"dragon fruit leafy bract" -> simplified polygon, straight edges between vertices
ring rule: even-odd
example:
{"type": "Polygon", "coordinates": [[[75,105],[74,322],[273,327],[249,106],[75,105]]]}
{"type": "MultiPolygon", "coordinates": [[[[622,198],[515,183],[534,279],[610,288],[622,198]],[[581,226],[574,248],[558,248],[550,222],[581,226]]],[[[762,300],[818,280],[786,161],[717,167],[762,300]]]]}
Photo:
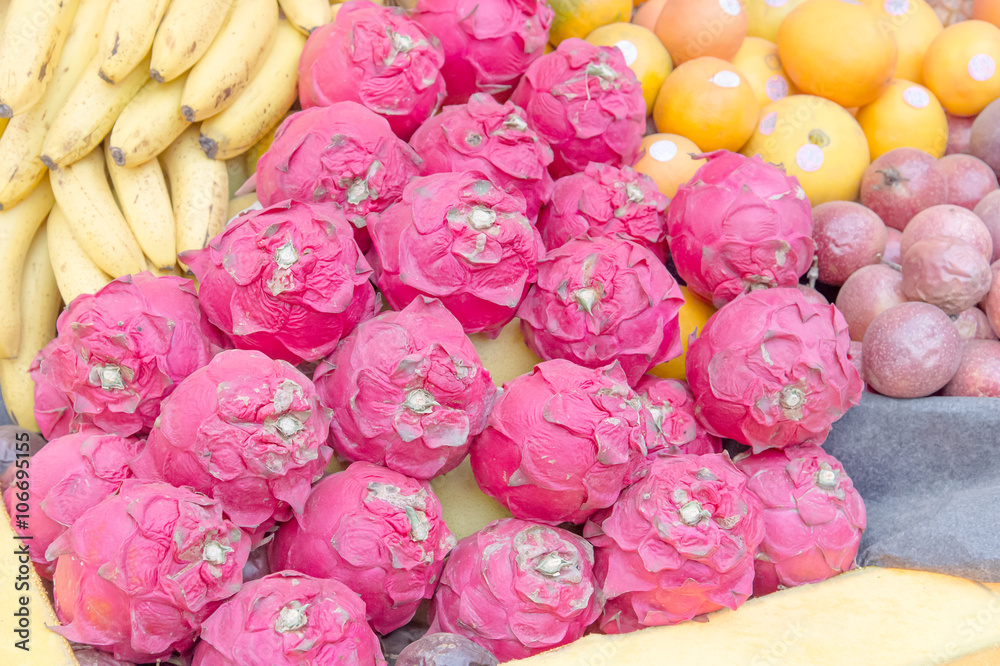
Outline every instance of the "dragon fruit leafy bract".
{"type": "Polygon", "coordinates": [[[656,440],[647,447],[649,455],[672,454],[695,454],[720,453],[724,450],[721,440],[707,432],[705,428],[696,418],[696,408],[694,396],[686,382],[646,375],[635,385],[635,390],[643,404],[652,416],[652,422],[659,436],[656,440]]]}

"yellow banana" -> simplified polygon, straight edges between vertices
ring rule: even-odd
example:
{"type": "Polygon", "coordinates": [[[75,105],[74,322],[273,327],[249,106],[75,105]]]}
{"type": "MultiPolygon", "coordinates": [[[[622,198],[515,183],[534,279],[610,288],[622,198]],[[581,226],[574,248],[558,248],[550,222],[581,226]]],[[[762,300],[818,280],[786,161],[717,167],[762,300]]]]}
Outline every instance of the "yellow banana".
{"type": "Polygon", "coordinates": [[[176,264],[164,267],[157,267],[148,257],[146,258],[147,264],[147,268],[146,270],[156,276],[174,276],[183,277],[179,268],[176,264]]]}
{"type": "Polygon", "coordinates": [[[168,0],[113,0],[101,38],[99,49],[103,59],[99,69],[100,77],[110,83],[116,83],[122,80],[139,65],[149,55],[156,30],[168,4],[168,0]]]}
{"type": "Polygon", "coordinates": [[[41,98],[52,77],[53,68],[60,58],[67,34],[77,8],[78,0],[11,0],[0,37],[0,117],[8,118],[26,111],[41,98]]]}
{"type": "Polygon", "coordinates": [[[257,209],[262,208],[257,199],[257,194],[253,192],[230,199],[227,209],[227,225],[236,217],[243,213],[248,211],[252,208],[257,209]]]}
{"type": "Polygon", "coordinates": [[[278,0],[281,8],[291,24],[305,35],[310,34],[314,29],[331,21],[333,17],[329,0],[278,0]]]}
{"type": "Polygon", "coordinates": [[[95,293],[112,281],[111,277],[99,268],[83,250],[73,236],[69,221],[59,205],[55,203],[45,224],[47,230],[49,250],[52,266],[62,299],[67,304],[81,294],[91,294],[95,293]]]}
{"type": "Polygon", "coordinates": [[[100,147],[73,164],[50,172],[52,187],[56,199],[69,222],[74,237],[83,249],[101,269],[114,278],[145,270],[146,265],[142,251],[133,233],[116,203],[106,175],[103,151],[100,147]]]}
{"type": "Polygon", "coordinates": [[[279,12],[276,0],[235,0],[235,5],[210,47],[190,71],[182,97],[182,112],[185,118],[193,122],[202,120],[218,113],[232,104],[261,65],[276,31],[279,12]]]}
{"type": "Polygon", "coordinates": [[[165,84],[149,80],[121,113],[115,123],[110,135],[111,155],[116,165],[134,167],[153,159],[170,145],[190,124],[182,115],[180,109],[180,100],[186,79],[186,74],[165,84]]]}
{"type": "Polygon", "coordinates": [[[171,0],[157,30],[152,44],[150,70],[151,77],[160,83],[171,81],[190,69],[206,52],[223,24],[233,5],[235,0],[171,0]]]}

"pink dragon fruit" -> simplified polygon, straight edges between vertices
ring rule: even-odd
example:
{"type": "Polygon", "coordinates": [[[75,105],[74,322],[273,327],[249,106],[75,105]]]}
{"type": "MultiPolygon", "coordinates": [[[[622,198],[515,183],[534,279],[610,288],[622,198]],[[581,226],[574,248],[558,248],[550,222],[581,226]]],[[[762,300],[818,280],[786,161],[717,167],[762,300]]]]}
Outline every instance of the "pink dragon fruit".
{"type": "Polygon", "coordinates": [[[563,358],[590,368],[600,368],[617,359],[632,385],[650,368],[682,354],[678,314],[685,300],[675,280],[651,251],[620,234],[612,236],[580,237],[550,251],[539,264],[537,281],[517,311],[526,345],[541,359],[563,358]]]}
{"type": "Polygon", "coordinates": [[[385,634],[406,624],[413,618],[421,601],[433,595],[446,556],[455,544],[455,538],[444,523],[441,505],[428,484],[366,461],[350,464],[345,471],[326,477],[316,485],[299,520],[289,522],[280,527],[269,547],[268,558],[274,570],[289,569],[320,578],[332,578],[345,584],[360,595],[367,608],[367,618],[377,632],[385,634]]]}
{"type": "Polygon", "coordinates": [[[445,53],[436,37],[427,32],[400,8],[380,6],[366,0],[351,0],[344,3],[333,22],[316,28],[308,38],[299,61],[299,98],[303,109],[318,106],[326,107],[345,101],[356,102],[385,118],[396,135],[406,141],[421,123],[437,111],[445,97],[445,80],[440,69],[445,62],[445,53]]]}
{"type": "Polygon", "coordinates": [[[764,538],[756,554],[754,594],[760,596],[784,588],[821,581],[853,568],[862,533],[867,525],[864,503],[840,463],[818,446],[806,445],[737,456],[734,463],[748,478],[747,488],[761,499],[764,510],[764,538]]]}
{"type": "Polygon", "coordinates": [[[203,249],[181,253],[181,259],[199,279],[199,299],[210,321],[230,336],[236,348],[260,350],[275,358],[295,364],[316,361],[330,353],[341,339],[362,321],[377,314],[376,293],[368,278],[372,272],[354,239],[353,229],[340,208],[332,204],[311,204],[288,200],[239,217],[203,249]]]}
{"type": "Polygon", "coordinates": [[[627,488],[614,506],[595,515],[584,527],[584,535],[595,547],[595,575],[607,598],[599,626],[603,633],[625,633],[649,626],[675,624],[724,607],[735,609],[751,596],[754,574],[754,553],[763,538],[764,522],[760,500],[746,488],[746,480],[726,454],[664,456],[653,460],[644,479],[627,488]]]}
{"type": "Polygon", "coordinates": [[[121,659],[144,663],[167,657],[174,651],[183,652],[193,645],[203,623],[223,601],[241,588],[241,571],[247,558],[251,540],[237,527],[223,518],[221,504],[189,489],[129,479],[123,482],[120,492],[88,510],[51,544],[45,557],[57,560],[54,582],[56,612],[62,625],[50,628],[71,641],[92,645],[121,659]]]}
{"type": "Polygon", "coordinates": [[[780,168],[766,163],[758,155],[751,158],[723,150],[701,155],[708,160],[686,184],[679,188],[667,211],[668,244],[679,274],[693,292],[718,307],[747,291],[769,287],[793,287],[811,266],[815,250],[810,203],[795,177],[786,175],[780,168]]]}
{"type": "Polygon", "coordinates": [[[223,343],[224,337],[212,326],[200,308],[192,280],[171,276],[156,277],[146,272],[116,279],[96,293],[77,296],[59,316],[56,335],[34,359],[29,372],[35,384],[35,418],[47,440],[79,430],[84,424],[92,424],[106,432],[124,437],[147,432],[158,415],[161,401],[171,393],[177,383],[208,362],[223,343]]]}
{"type": "Polygon", "coordinates": [[[544,55],[531,64],[511,96],[511,101],[526,110],[529,125],[551,145],[555,156],[549,172],[557,178],[584,170],[590,161],[619,166],[634,163],[639,154],[641,140],[646,128],[646,108],[641,87],[632,71],[626,64],[622,52],[616,47],[596,46],[572,37],[561,42],[554,52],[544,55]]]}
{"type": "Polygon", "coordinates": [[[543,55],[555,11],[543,0],[493,0],[484,3],[479,0],[417,0],[412,16],[427,32],[439,38],[445,54],[445,61],[441,70],[446,86],[446,104],[462,104],[474,93],[481,92],[506,99],[529,65],[543,55]]]}
{"type": "Polygon", "coordinates": [[[553,159],[552,150],[525,121],[523,110],[509,102],[501,104],[488,95],[476,93],[470,98],[467,104],[448,106],[421,125],[409,142],[423,161],[423,174],[453,171],[476,170],[483,172],[495,183],[510,191],[515,189],[526,197],[526,216],[533,221],[537,219],[541,206],[548,202],[552,194],[553,182],[547,168],[553,159]]]}
{"type": "Polygon", "coordinates": [[[698,338],[691,343],[685,358],[687,379],[696,398],[698,417],[712,435],[734,439],[753,448],[754,452],[802,444],[822,444],[835,421],[860,401],[864,383],[849,357],[850,340],[846,321],[836,306],[811,303],[796,288],[773,288],[744,294],[711,315],[698,338]]]}
{"type": "Polygon", "coordinates": [[[349,663],[358,666],[373,666],[385,664],[378,638],[364,620],[365,606],[356,593],[338,580],[315,578],[292,571],[282,571],[244,585],[240,592],[220,606],[204,623],[201,638],[194,652],[192,666],[244,666],[265,660],[272,666],[300,666],[306,664],[322,664],[349,663]]]}
{"type": "Polygon", "coordinates": [[[233,350],[219,353],[210,364],[189,376],[162,406],[162,410],[144,448],[130,464],[137,478],[188,486],[217,500],[229,520],[253,534],[255,543],[275,521],[285,521],[302,512],[313,481],[320,479],[333,451],[326,444],[331,415],[320,403],[311,380],[286,362],[273,360],[257,351],[233,350]]]}
{"type": "Polygon", "coordinates": [[[518,191],[506,192],[477,170],[436,174],[413,179],[403,192],[402,201],[388,209],[369,226],[373,246],[367,257],[376,271],[378,286],[391,308],[399,310],[422,294],[439,299],[461,323],[467,333],[483,332],[493,336],[514,317],[517,308],[537,274],[537,262],[545,253],[539,233],[525,216],[525,199],[518,191]]]}
{"type": "Polygon", "coordinates": [[[547,248],[551,250],[587,233],[622,234],[651,250],[662,263],[666,256],[666,231],[664,215],[669,199],[660,192],[656,184],[648,175],[639,173],[627,165],[620,168],[593,162],[582,172],[564,176],[555,183],[551,203],[543,210],[537,225],[547,248]]]}
{"type": "Polygon", "coordinates": [[[480,531],[461,540],[448,559],[430,610],[431,625],[428,633],[449,632],[465,636],[488,650],[501,662],[528,657],[578,639],[601,613],[602,596],[594,575],[594,550],[586,540],[566,530],[512,518],[493,521],[480,531]]]}
{"type": "Polygon", "coordinates": [[[647,446],[649,455],[698,454],[721,453],[723,449],[721,440],[707,432],[696,418],[696,408],[694,395],[686,382],[646,375],[635,385],[635,390],[643,404],[651,415],[653,425],[659,436],[647,446]]]}
{"type": "Polygon", "coordinates": [[[313,377],[320,400],[333,410],[330,437],[332,447],[342,458],[373,462],[418,479],[428,479],[456,468],[466,455],[472,439],[485,429],[487,416],[498,392],[460,323],[439,301],[419,296],[400,312],[388,311],[358,326],[317,369],[313,377]]]}
{"type": "Polygon", "coordinates": [[[6,490],[4,498],[12,525],[18,534],[31,536],[24,542],[39,574],[51,580],[56,564],[44,556],[48,546],[87,510],[117,492],[123,481],[132,475],[127,463],[139,451],[140,443],[135,439],[109,435],[93,426],[85,426],[78,432],[53,439],[30,459],[30,482],[26,477],[6,490]],[[23,520],[31,529],[21,529],[16,526],[23,520]],[[27,514],[27,518],[17,519],[18,514],[27,514]]]}
{"type": "Polygon", "coordinates": [[[481,490],[507,507],[514,517],[555,525],[565,522],[582,523],[597,510],[611,506],[624,488],[635,481],[644,469],[647,446],[657,438],[648,413],[627,383],[625,375],[617,362],[600,369],[585,368],[565,360],[551,360],[537,364],[532,373],[518,377],[506,384],[489,417],[486,429],[475,439],[471,451],[471,466],[481,490]]]}

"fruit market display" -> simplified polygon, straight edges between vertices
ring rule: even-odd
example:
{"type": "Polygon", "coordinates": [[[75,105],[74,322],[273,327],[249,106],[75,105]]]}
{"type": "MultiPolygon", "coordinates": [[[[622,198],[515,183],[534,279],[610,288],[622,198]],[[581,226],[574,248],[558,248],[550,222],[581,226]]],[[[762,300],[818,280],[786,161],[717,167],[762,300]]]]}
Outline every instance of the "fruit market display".
{"type": "MultiPolygon", "coordinates": [[[[822,444],[866,390],[899,399],[1000,396],[1000,1],[934,0],[11,0],[0,5],[0,392],[14,428],[0,432],[1,535],[16,538],[32,611],[32,651],[53,666],[321,664],[575,664],[595,653],[619,663],[817,663],[835,650],[842,663],[947,663],[1000,644],[995,621],[970,632],[959,621],[1000,607],[998,593],[969,581],[900,569],[854,568],[869,515],[848,471],[822,444]],[[13,463],[29,441],[28,467],[13,463]]],[[[16,635],[17,605],[0,613],[0,629],[16,635]]]]}

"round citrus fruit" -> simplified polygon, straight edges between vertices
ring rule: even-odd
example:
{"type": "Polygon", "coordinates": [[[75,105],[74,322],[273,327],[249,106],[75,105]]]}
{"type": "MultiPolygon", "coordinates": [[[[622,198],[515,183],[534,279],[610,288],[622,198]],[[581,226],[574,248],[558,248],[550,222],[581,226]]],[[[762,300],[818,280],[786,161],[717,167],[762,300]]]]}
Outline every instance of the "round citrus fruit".
{"type": "Polygon", "coordinates": [[[877,100],[859,109],[856,118],[867,137],[872,160],[896,148],[905,147],[918,148],[938,158],[945,154],[948,138],[948,123],[944,109],[930,90],[918,84],[899,79],[892,83],[889,89],[877,100]]]}
{"type": "Polygon", "coordinates": [[[692,156],[700,155],[703,151],[691,140],[678,134],[649,134],[642,139],[640,156],[633,168],[638,172],[648,175],[656,184],[660,192],[669,198],[673,198],[678,188],[689,181],[694,174],[706,161],[705,159],[696,159],[692,156]]]}
{"type": "Polygon", "coordinates": [[[796,92],[792,83],[782,67],[776,44],[761,38],[748,36],[731,62],[747,80],[754,92],[759,104],[763,106],[796,92]]]}
{"type": "Polygon", "coordinates": [[[947,112],[960,116],[975,116],[1000,95],[1000,28],[984,21],[969,20],[944,28],[932,42],[926,53],[923,69],[924,84],[935,93],[947,112]]]}
{"type": "Polygon", "coordinates": [[[759,37],[774,42],[776,41],[779,27],[786,16],[805,0],[746,0],[746,8],[748,16],[748,36],[759,37]]]}
{"type": "Polygon", "coordinates": [[[989,22],[1000,27],[1000,3],[995,0],[974,0],[972,18],[989,22]]]}
{"type": "Polygon", "coordinates": [[[635,12],[632,18],[632,23],[646,28],[653,32],[657,20],[666,0],[646,0],[635,12]]]}
{"type": "Polygon", "coordinates": [[[931,7],[923,0],[865,0],[869,7],[878,14],[880,24],[895,35],[898,48],[898,58],[894,78],[919,83],[923,83],[922,72],[924,56],[931,42],[943,28],[941,21],[931,7]]]}
{"type": "Polygon", "coordinates": [[[664,81],[673,68],[670,55],[654,33],[643,27],[628,23],[613,23],[596,29],[587,36],[586,41],[599,46],[615,46],[623,53],[625,61],[635,74],[642,88],[648,113],[652,109],[657,95],[664,81]]]}
{"type": "Polygon", "coordinates": [[[682,355],[667,362],[657,365],[650,369],[649,373],[662,378],[686,381],[685,356],[692,336],[697,339],[709,318],[716,310],[712,305],[699,298],[682,285],[680,289],[684,297],[685,302],[680,310],[678,319],[681,331],[681,339],[683,351],[682,355]]]}
{"type": "Polygon", "coordinates": [[[627,22],[631,18],[633,6],[631,0],[547,0],[555,14],[549,33],[549,42],[556,46],[564,40],[570,38],[578,38],[583,39],[595,29],[604,25],[617,22],[627,22]]]}
{"type": "Polygon", "coordinates": [[[747,33],[747,16],[741,0],[667,0],[657,20],[654,31],[671,54],[675,66],[699,57],[714,57],[728,60],[736,54],[747,33]]]}

